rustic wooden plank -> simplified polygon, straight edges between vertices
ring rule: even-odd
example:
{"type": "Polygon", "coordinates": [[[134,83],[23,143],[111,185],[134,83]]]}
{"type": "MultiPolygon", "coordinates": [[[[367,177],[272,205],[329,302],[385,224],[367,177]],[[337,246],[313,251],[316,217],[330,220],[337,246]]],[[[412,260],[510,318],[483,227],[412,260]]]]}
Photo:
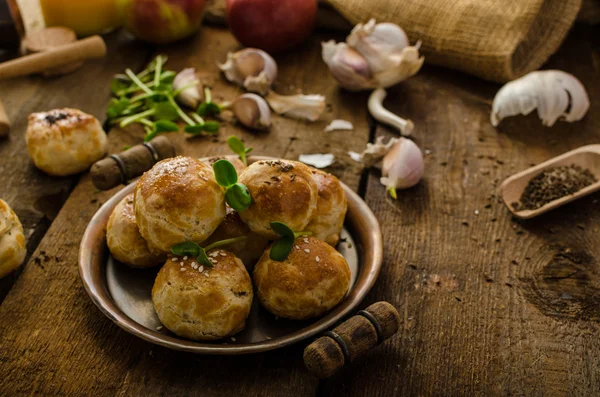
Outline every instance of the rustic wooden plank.
{"type": "MultiPolygon", "coordinates": [[[[75,107],[92,114],[103,121],[105,109],[109,96],[105,89],[106,82],[115,73],[127,66],[138,68],[145,62],[148,55],[148,48],[133,43],[129,37],[122,32],[106,36],[108,51],[107,58],[87,62],[85,66],[73,73],[60,77],[45,79],[41,77],[27,77],[0,81],[0,95],[12,124],[10,139],[0,141],[0,197],[9,203],[18,215],[24,227],[29,253],[33,252],[46,231],[77,182],[78,176],[66,177],[51,177],[36,169],[29,158],[24,138],[27,125],[27,118],[30,113],[62,107],[75,107]]],[[[18,275],[18,271],[0,280],[0,304],[8,292],[18,275]]]]}
{"type": "MultiPolygon", "coordinates": [[[[206,396],[241,395],[313,395],[319,382],[302,368],[302,344],[268,353],[239,357],[214,357],[185,354],[158,347],[142,341],[124,332],[101,314],[85,293],[78,275],[77,264],[78,246],[85,227],[97,208],[115,192],[96,193],[87,175],[81,180],[59,213],[34,255],[39,256],[43,250],[50,259],[42,261],[43,269],[30,261],[0,309],[0,394],[129,395],[179,395],[199,394],[206,396]]],[[[369,136],[364,95],[346,96],[329,76],[325,66],[320,60],[319,36],[313,41],[295,52],[278,58],[281,77],[278,85],[282,93],[301,88],[307,93],[321,93],[328,97],[332,109],[320,121],[310,124],[276,117],[270,133],[249,133],[235,126],[225,126],[217,138],[201,138],[187,139],[181,134],[168,135],[182,153],[195,156],[215,155],[229,152],[223,140],[232,133],[242,137],[259,154],[295,158],[302,152],[332,151],[342,159],[341,164],[331,169],[353,188],[358,188],[360,169],[343,157],[345,150],[361,150],[369,136]],[[352,121],[357,128],[354,132],[323,133],[323,127],[333,118],[344,118],[352,121]]],[[[187,66],[194,66],[212,80],[215,93],[230,100],[241,91],[219,78],[215,60],[225,60],[226,52],[237,47],[231,35],[223,29],[205,28],[198,38],[164,49],[169,57],[168,67],[177,70],[187,66]]],[[[137,127],[124,130],[113,130],[109,136],[111,151],[119,151],[123,145],[139,143],[142,132],[137,127]]]]}
{"type": "MultiPolygon", "coordinates": [[[[507,119],[496,131],[489,122],[492,99],[499,86],[474,80],[458,73],[427,67],[416,77],[391,90],[386,104],[400,115],[410,117],[416,124],[415,139],[423,149],[432,150],[426,157],[426,177],[418,187],[398,193],[397,203],[386,197],[376,172],[370,173],[366,198],[381,222],[384,237],[385,263],[381,276],[366,301],[388,300],[399,308],[403,318],[402,333],[338,376],[321,382],[318,395],[327,396],[394,396],[587,396],[600,395],[600,323],[600,196],[596,194],[529,222],[517,222],[497,199],[499,182],[515,172],[582,145],[600,141],[600,80],[598,66],[600,40],[596,28],[577,27],[547,67],[572,72],[584,82],[593,104],[584,120],[576,124],[558,123],[552,128],[543,128],[536,115],[507,119]]],[[[392,136],[386,129],[380,128],[377,133],[392,136]]]]}

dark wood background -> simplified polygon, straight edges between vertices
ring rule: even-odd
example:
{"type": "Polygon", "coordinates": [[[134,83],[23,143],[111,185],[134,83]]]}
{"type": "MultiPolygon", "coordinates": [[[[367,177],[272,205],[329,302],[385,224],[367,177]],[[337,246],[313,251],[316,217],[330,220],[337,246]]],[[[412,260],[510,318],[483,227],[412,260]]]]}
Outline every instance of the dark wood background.
{"type": "MultiPolygon", "coordinates": [[[[362,306],[384,299],[398,307],[402,317],[401,332],[339,374],[321,382],[302,368],[303,343],[268,353],[235,357],[197,356],[157,347],[127,334],[102,315],[87,296],[78,275],[77,260],[80,238],[92,214],[116,191],[96,192],[86,174],[78,178],[51,178],[36,170],[28,159],[24,138],[28,113],[66,106],[77,107],[104,120],[111,76],[127,67],[138,70],[158,52],[168,54],[170,70],[193,66],[212,84],[217,97],[231,99],[240,91],[224,81],[214,63],[239,46],[226,30],[206,26],[197,37],[167,48],[154,48],[132,41],[122,33],[106,36],[110,55],[67,76],[51,79],[32,77],[0,82],[0,95],[14,124],[9,141],[0,142],[0,196],[15,209],[25,228],[30,256],[21,270],[0,281],[0,395],[71,395],[334,396],[600,396],[600,195],[593,195],[529,222],[517,222],[498,200],[498,184],[511,174],[569,150],[600,141],[600,28],[577,26],[547,66],[573,73],[585,84],[593,104],[584,120],[575,124],[558,123],[552,128],[542,127],[536,115],[508,119],[496,130],[489,122],[491,100],[500,86],[444,69],[426,66],[417,76],[390,90],[386,106],[416,123],[415,140],[426,153],[426,176],[419,186],[399,193],[397,202],[387,197],[376,170],[363,170],[346,155],[347,150],[359,151],[377,136],[395,134],[371,121],[366,112],[367,94],[341,91],[320,59],[320,42],[334,34],[322,33],[296,51],[276,57],[281,71],[276,90],[283,93],[303,92],[327,95],[329,107],[321,121],[311,124],[276,117],[271,132],[254,134],[228,124],[216,138],[185,139],[182,135],[169,134],[181,153],[199,156],[226,153],[225,137],[237,133],[259,154],[296,159],[300,153],[333,152],[338,161],[329,169],[361,194],[377,215],[383,229],[385,256],[382,274],[362,306]],[[334,117],[353,121],[355,131],[322,132],[334,117]]],[[[140,141],[142,131],[134,127],[109,133],[111,153],[140,141]]]]}

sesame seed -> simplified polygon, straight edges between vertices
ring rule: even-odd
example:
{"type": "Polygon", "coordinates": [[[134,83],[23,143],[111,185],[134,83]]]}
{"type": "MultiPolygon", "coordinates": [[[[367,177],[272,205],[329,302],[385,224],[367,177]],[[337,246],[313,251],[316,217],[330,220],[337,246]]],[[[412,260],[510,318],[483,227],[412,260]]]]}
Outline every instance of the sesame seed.
{"type": "Polygon", "coordinates": [[[198,266],[197,262],[193,261],[195,262],[192,262],[191,266],[192,264],[192,266],[196,265],[197,268],[198,266]]]}
{"type": "Polygon", "coordinates": [[[179,265],[184,266],[184,262],[183,261],[179,263],[181,264],[179,265]]]}
{"type": "Polygon", "coordinates": [[[235,337],[231,337],[231,339],[234,343],[236,340],[236,338],[235,337]]]}
{"type": "Polygon", "coordinates": [[[227,255],[226,253],[222,252],[219,254],[224,257],[228,256],[227,255]]]}
{"type": "Polygon", "coordinates": [[[202,273],[204,271],[204,267],[202,266],[201,265],[198,269],[198,271],[202,273]]]}
{"type": "Polygon", "coordinates": [[[295,245],[295,249],[299,249],[301,248],[297,245],[295,245]]]}
{"type": "Polygon", "coordinates": [[[218,256],[219,252],[217,251],[213,251],[215,252],[211,252],[209,255],[209,256],[214,258],[214,257],[218,256]]]}
{"type": "Polygon", "coordinates": [[[273,338],[268,336],[266,338],[267,340],[271,340],[273,338]]]}
{"type": "Polygon", "coordinates": [[[194,263],[191,265],[193,269],[197,269],[198,267],[199,266],[195,263],[194,263]]]}
{"type": "Polygon", "coordinates": [[[178,260],[177,257],[173,257],[171,260],[174,262],[176,262],[178,260]]]}
{"type": "Polygon", "coordinates": [[[205,271],[204,276],[208,278],[209,277],[209,273],[207,271],[206,273],[205,271]]]}
{"type": "Polygon", "coordinates": [[[155,329],[158,331],[162,330],[163,328],[163,326],[159,326],[155,329]]]}
{"type": "Polygon", "coordinates": [[[188,256],[184,256],[183,259],[184,261],[188,259],[188,256]]]}
{"type": "Polygon", "coordinates": [[[305,243],[309,243],[309,242],[308,238],[304,238],[303,240],[305,243]]]}
{"type": "Polygon", "coordinates": [[[316,262],[320,262],[320,258],[317,256],[315,259],[316,262]]]}
{"type": "Polygon", "coordinates": [[[309,253],[310,253],[310,250],[308,249],[304,249],[304,252],[309,253]]]}
{"type": "Polygon", "coordinates": [[[475,215],[479,215],[479,210],[475,210],[474,213],[475,215]]]}
{"type": "Polygon", "coordinates": [[[185,267],[181,267],[180,270],[181,271],[186,271],[186,268],[185,267]]]}

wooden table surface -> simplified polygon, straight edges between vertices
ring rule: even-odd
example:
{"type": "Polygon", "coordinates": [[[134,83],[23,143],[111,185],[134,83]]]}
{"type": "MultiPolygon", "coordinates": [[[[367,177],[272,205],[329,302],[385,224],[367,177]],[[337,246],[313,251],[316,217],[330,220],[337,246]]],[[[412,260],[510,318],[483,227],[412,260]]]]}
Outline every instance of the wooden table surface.
{"type": "MultiPolygon", "coordinates": [[[[402,316],[401,332],[339,374],[320,382],[304,369],[301,356],[306,342],[267,353],[235,357],[201,356],[168,350],[133,337],[104,317],[87,296],[78,275],[77,258],[81,236],[92,215],[115,191],[97,192],[87,176],[54,179],[36,170],[29,160],[23,138],[29,113],[70,105],[104,119],[111,75],[128,67],[139,71],[158,51],[169,56],[168,68],[176,70],[192,66],[201,71],[219,98],[231,99],[240,91],[223,80],[215,64],[239,46],[227,31],[207,26],[195,39],[158,49],[136,43],[120,32],[107,37],[109,56],[62,78],[29,77],[0,82],[0,95],[14,124],[9,141],[0,142],[0,196],[11,204],[24,224],[30,255],[22,269],[0,281],[0,395],[147,396],[313,396],[600,396],[600,195],[592,195],[532,221],[516,222],[498,198],[498,185],[506,176],[566,151],[600,140],[600,28],[577,26],[547,66],[574,73],[585,84],[593,104],[584,120],[573,124],[558,122],[554,128],[543,128],[535,115],[508,119],[496,130],[489,122],[491,102],[499,86],[452,71],[426,66],[417,76],[390,90],[386,105],[400,115],[411,118],[416,125],[415,140],[426,153],[426,176],[419,186],[399,193],[397,202],[387,197],[376,170],[364,170],[346,156],[348,150],[359,151],[377,136],[394,136],[388,129],[375,125],[366,113],[367,94],[341,91],[320,59],[320,41],[332,35],[320,32],[309,44],[277,58],[281,70],[276,89],[283,93],[301,91],[326,95],[329,106],[321,120],[312,124],[276,117],[270,133],[251,133],[228,124],[216,138],[186,139],[180,134],[169,134],[181,153],[198,156],[226,153],[225,137],[237,133],[259,154],[297,159],[300,153],[332,152],[338,161],[330,170],[359,192],[377,215],[383,229],[385,256],[381,276],[361,306],[385,299],[397,306],[402,316]],[[354,131],[322,132],[334,117],[353,121],[354,131]]],[[[109,132],[110,153],[139,142],[143,133],[138,127],[109,132]]]]}

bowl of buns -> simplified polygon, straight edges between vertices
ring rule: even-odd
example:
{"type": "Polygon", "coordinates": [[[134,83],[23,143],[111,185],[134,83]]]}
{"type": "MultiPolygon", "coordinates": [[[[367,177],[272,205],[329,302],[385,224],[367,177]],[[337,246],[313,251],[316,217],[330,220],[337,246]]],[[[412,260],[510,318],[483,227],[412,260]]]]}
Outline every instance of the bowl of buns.
{"type": "Polygon", "coordinates": [[[201,159],[179,156],[159,161],[138,179],[123,188],[101,206],[88,225],[81,243],[79,259],[80,276],[88,294],[101,311],[121,328],[147,341],[173,349],[203,354],[241,354],[265,351],[295,343],[327,330],[357,307],[375,282],[381,268],[383,253],[380,227],[373,213],[361,198],[333,175],[295,161],[256,156],[249,157],[246,164],[234,155],[201,159]]]}

